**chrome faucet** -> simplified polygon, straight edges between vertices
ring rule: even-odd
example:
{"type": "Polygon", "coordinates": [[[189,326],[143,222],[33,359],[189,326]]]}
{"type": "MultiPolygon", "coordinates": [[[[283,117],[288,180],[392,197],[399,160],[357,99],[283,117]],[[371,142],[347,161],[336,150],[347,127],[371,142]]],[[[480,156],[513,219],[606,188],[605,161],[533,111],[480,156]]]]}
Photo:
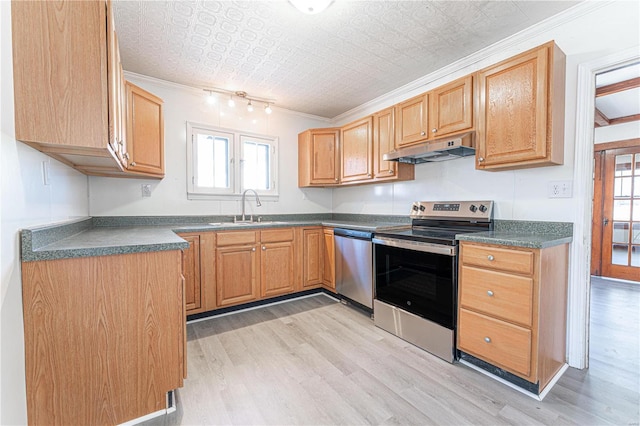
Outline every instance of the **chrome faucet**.
{"type": "Polygon", "coordinates": [[[246,194],[249,190],[255,194],[256,202],[256,206],[259,207],[261,206],[261,202],[258,195],[256,191],[252,189],[247,189],[243,192],[242,197],[242,214],[241,219],[242,220],[238,221],[236,217],[234,215],[234,222],[248,222],[253,222],[253,216],[251,215],[249,220],[246,220],[245,210],[246,202],[246,194]]]}

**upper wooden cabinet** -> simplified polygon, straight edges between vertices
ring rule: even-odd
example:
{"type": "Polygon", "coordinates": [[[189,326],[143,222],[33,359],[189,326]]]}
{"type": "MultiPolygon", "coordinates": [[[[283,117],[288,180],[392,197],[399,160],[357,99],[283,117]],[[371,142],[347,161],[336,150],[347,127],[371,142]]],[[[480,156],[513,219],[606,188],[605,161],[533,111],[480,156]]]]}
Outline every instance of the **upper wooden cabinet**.
{"type": "Polygon", "coordinates": [[[373,127],[374,131],[373,146],[373,152],[374,170],[373,177],[375,181],[390,180],[414,180],[414,164],[409,164],[383,160],[383,155],[393,150],[395,146],[395,119],[394,108],[390,107],[373,115],[373,127]]]}
{"type": "Polygon", "coordinates": [[[298,186],[301,187],[335,185],[339,183],[340,163],[339,144],[339,135],[340,129],[334,128],[328,128],[326,129],[311,129],[299,134],[298,139],[298,186]]]}
{"type": "Polygon", "coordinates": [[[429,93],[430,106],[429,111],[429,138],[433,139],[440,138],[455,133],[467,130],[472,128],[474,123],[473,120],[473,76],[470,75],[439,87],[429,93]]]}
{"type": "Polygon", "coordinates": [[[414,144],[426,140],[428,137],[427,129],[428,125],[427,113],[428,107],[428,94],[422,94],[395,105],[395,126],[396,130],[395,147],[398,148],[414,144]]]}
{"type": "Polygon", "coordinates": [[[341,132],[342,149],[341,150],[341,182],[343,183],[373,179],[373,118],[370,116],[342,127],[341,132]]]}
{"type": "Polygon", "coordinates": [[[537,48],[528,51],[480,71],[478,77],[480,111],[477,126],[476,168],[486,170],[494,170],[544,166],[563,163],[565,68],[565,55],[552,41],[537,48]]]}
{"type": "MultiPolygon", "coordinates": [[[[11,8],[12,20],[13,66],[16,138],[85,174],[122,177],[144,177],[140,172],[128,173],[125,164],[127,150],[131,150],[126,141],[126,103],[122,71],[110,3],[105,1],[60,1],[56,2],[38,1],[14,1],[11,8]]],[[[161,177],[155,171],[149,177],[161,177]]]]}
{"type": "Polygon", "coordinates": [[[127,108],[127,138],[129,150],[127,158],[128,162],[127,167],[129,171],[149,175],[164,176],[164,140],[163,101],[156,96],[127,81],[126,86],[127,108]]]}

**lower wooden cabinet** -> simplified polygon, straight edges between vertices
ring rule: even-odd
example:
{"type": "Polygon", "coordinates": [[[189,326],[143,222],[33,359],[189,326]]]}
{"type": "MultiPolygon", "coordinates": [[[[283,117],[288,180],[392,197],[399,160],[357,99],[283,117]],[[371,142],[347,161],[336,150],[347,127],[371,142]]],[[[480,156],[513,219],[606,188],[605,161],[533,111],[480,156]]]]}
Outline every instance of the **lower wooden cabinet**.
{"type": "Polygon", "coordinates": [[[336,285],[335,282],[335,250],[334,233],[332,228],[324,228],[323,233],[324,237],[323,252],[323,275],[322,283],[325,288],[335,292],[336,285]]]}
{"type": "Polygon", "coordinates": [[[459,282],[458,349],[536,385],[532,388],[540,393],[565,363],[566,317],[568,258],[568,244],[538,249],[481,244],[462,241],[459,271],[459,282]]]}
{"type": "Polygon", "coordinates": [[[294,228],[275,228],[277,229],[264,230],[260,232],[260,244],[261,248],[260,255],[260,277],[261,297],[266,298],[291,293],[295,290],[296,278],[295,269],[294,232],[294,228]]]}
{"type": "Polygon", "coordinates": [[[22,262],[23,304],[24,318],[27,412],[28,424],[119,424],[166,408],[166,392],[183,386],[185,355],[185,323],[183,299],[182,255],[179,250],[28,262],[22,262]]]}
{"type": "Polygon", "coordinates": [[[201,288],[200,247],[200,236],[197,234],[178,234],[189,243],[189,248],[183,251],[183,273],[185,280],[185,304],[187,314],[202,307],[201,288]]]}
{"type": "Polygon", "coordinates": [[[255,231],[230,231],[217,233],[216,264],[216,282],[217,306],[222,307],[249,302],[257,299],[259,290],[258,283],[258,245],[255,231]]]}
{"type": "Polygon", "coordinates": [[[323,282],[323,266],[324,262],[322,256],[324,249],[324,235],[322,227],[315,227],[313,228],[306,228],[302,230],[303,237],[302,284],[303,289],[315,288],[321,286],[323,282]]]}

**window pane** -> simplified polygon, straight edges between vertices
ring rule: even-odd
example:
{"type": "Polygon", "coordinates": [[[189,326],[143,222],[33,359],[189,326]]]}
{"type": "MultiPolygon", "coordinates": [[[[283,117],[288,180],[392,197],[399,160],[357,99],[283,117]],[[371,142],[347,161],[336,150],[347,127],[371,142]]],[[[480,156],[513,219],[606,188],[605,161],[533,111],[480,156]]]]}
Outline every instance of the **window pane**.
{"type": "Polygon", "coordinates": [[[616,177],[614,180],[614,197],[631,197],[631,186],[633,177],[628,177],[616,177]]]}
{"type": "Polygon", "coordinates": [[[252,141],[245,141],[243,145],[244,153],[244,172],[243,180],[245,189],[267,190],[271,189],[270,162],[270,145],[265,143],[260,143],[252,141]]]}
{"type": "Polygon", "coordinates": [[[633,207],[632,220],[635,221],[640,221],[640,200],[637,200],[637,199],[633,201],[633,207]]]}
{"type": "Polygon", "coordinates": [[[640,246],[632,246],[631,251],[631,266],[640,267],[640,246]]]}
{"type": "Polygon", "coordinates": [[[612,247],[612,264],[619,265],[628,265],[628,250],[629,246],[625,245],[615,244],[612,247]]]}
{"type": "Polygon", "coordinates": [[[632,244],[640,244],[640,222],[635,222],[637,223],[633,223],[632,230],[632,244]]]}
{"type": "MultiPolygon", "coordinates": [[[[634,191],[633,189],[634,194],[633,195],[638,198],[640,197],[640,176],[636,176],[634,179],[634,191]]],[[[639,175],[640,175],[640,168],[636,169],[636,174],[639,175]]]]}
{"type": "Polygon", "coordinates": [[[614,222],[613,227],[613,232],[612,241],[615,243],[623,243],[627,244],[629,241],[629,222],[614,222]]]}
{"type": "Polygon", "coordinates": [[[195,184],[199,187],[214,188],[229,188],[230,184],[229,173],[229,139],[206,134],[198,134],[196,141],[196,171],[195,176],[196,180],[195,184]]]}
{"type": "Polygon", "coordinates": [[[640,176],[640,153],[636,153],[638,154],[635,154],[635,173],[634,173],[636,176],[640,176]]]}
{"type": "Polygon", "coordinates": [[[620,221],[630,221],[630,200],[614,200],[613,213],[613,219],[620,221]]]}
{"type": "Polygon", "coordinates": [[[632,154],[626,154],[624,155],[617,155],[615,159],[615,177],[622,176],[630,176],[632,173],[632,154]]]}

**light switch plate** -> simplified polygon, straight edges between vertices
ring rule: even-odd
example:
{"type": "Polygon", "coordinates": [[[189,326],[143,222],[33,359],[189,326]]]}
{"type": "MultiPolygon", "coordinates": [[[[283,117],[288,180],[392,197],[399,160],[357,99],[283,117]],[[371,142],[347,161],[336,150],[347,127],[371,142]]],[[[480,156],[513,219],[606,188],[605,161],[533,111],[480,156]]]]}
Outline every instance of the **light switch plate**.
{"type": "Polygon", "coordinates": [[[548,181],[548,198],[572,198],[572,188],[573,180],[561,180],[559,181],[548,181]]]}

